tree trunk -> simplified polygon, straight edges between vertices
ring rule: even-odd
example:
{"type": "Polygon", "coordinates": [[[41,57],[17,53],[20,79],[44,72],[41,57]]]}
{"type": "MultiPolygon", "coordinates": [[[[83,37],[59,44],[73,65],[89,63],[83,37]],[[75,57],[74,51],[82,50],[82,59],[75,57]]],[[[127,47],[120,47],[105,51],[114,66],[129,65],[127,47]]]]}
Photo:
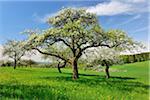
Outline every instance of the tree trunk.
{"type": "Polygon", "coordinates": [[[105,70],[106,74],[106,78],[110,78],[109,69],[109,65],[104,59],[105,66],[106,66],[105,70]]]}
{"type": "Polygon", "coordinates": [[[74,80],[79,78],[78,71],[77,60],[75,60],[72,62],[73,74],[73,78],[74,80]]]}
{"type": "Polygon", "coordinates": [[[62,73],[60,67],[58,67],[59,74],[60,73],[62,73]]]}
{"type": "Polygon", "coordinates": [[[60,67],[60,62],[59,62],[57,67],[60,74],[61,72],[62,74],[60,67]]]}
{"type": "Polygon", "coordinates": [[[14,69],[16,69],[17,62],[15,58],[14,63],[14,69]]]}
{"type": "Polygon", "coordinates": [[[106,66],[105,73],[106,71],[106,78],[110,78],[109,70],[109,66],[106,66]]]}

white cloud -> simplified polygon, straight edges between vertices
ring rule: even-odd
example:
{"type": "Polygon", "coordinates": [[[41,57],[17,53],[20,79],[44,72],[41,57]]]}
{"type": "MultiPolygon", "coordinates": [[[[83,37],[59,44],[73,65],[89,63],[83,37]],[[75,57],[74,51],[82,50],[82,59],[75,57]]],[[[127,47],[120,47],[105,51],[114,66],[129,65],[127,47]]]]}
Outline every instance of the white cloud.
{"type": "MultiPolygon", "coordinates": [[[[142,3],[147,1],[145,0],[119,0],[122,1],[130,3],[142,3]]],[[[117,1],[118,0],[116,0],[116,1],[117,1]]]]}
{"type": "Polygon", "coordinates": [[[40,16],[39,17],[37,13],[33,13],[33,15],[32,16],[34,21],[39,22],[41,23],[40,16]]]}
{"type": "Polygon", "coordinates": [[[121,26],[132,22],[142,17],[141,16],[140,14],[138,15],[137,15],[121,23],[116,26],[121,26]]]}
{"type": "Polygon", "coordinates": [[[148,4],[146,0],[126,0],[128,1],[124,0],[111,0],[110,2],[106,2],[97,4],[96,6],[86,7],[87,8],[87,12],[96,13],[98,15],[105,15],[109,16],[121,14],[127,14],[138,13],[148,11],[148,4]],[[143,8],[144,6],[144,10],[143,8]]]}
{"type": "MultiPolygon", "coordinates": [[[[147,0],[110,0],[110,2],[106,2],[100,3],[94,6],[84,7],[79,6],[79,7],[78,6],[76,7],[77,6],[74,7],[73,5],[70,7],[74,8],[84,8],[87,9],[87,12],[96,13],[96,14],[102,16],[100,15],[105,15],[109,16],[121,14],[130,14],[144,12],[148,11],[148,5],[149,5],[147,0]]],[[[58,12],[54,13],[49,13],[42,16],[41,16],[36,13],[35,13],[32,15],[35,21],[39,22],[40,23],[45,23],[49,17],[55,16],[58,12]]],[[[60,8],[62,9],[65,7],[60,8]]]]}
{"type": "Polygon", "coordinates": [[[145,27],[139,28],[131,32],[134,33],[135,33],[147,30],[148,32],[148,27],[147,26],[145,27]]]}
{"type": "Polygon", "coordinates": [[[44,16],[40,16],[36,13],[35,13],[32,15],[35,21],[41,23],[46,23],[47,19],[51,17],[56,15],[58,13],[53,13],[45,14],[44,16]]]}
{"type": "Polygon", "coordinates": [[[131,8],[130,5],[124,4],[120,2],[116,1],[111,1],[113,2],[106,3],[102,3],[95,5],[97,6],[89,7],[87,10],[88,12],[95,13],[98,15],[114,15],[126,12],[130,11],[131,8]]]}
{"type": "Polygon", "coordinates": [[[53,13],[47,14],[42,17],[40,16],[36,13],[35,13],[32,15],[35,21],[41,23],[46,23],[47,19],[50,17],[55,16],[56,13],[53,13]]]}
{"type": "Polygon", "coordinates": [[[44,17],[40,18],[40,21],[44,23],[49,19],[47,18],[49,18],[56,15],[56,13],[52,13],[50,14],[46,14],[44,17]]]}

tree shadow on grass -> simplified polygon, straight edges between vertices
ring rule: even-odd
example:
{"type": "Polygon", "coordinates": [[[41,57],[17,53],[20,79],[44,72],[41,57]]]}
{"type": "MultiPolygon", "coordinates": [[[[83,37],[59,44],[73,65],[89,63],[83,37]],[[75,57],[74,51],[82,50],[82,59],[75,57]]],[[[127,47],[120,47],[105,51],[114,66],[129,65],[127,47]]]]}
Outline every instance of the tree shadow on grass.
{"type": "MultiPolygon", "coordinates": [[[[60,90],[60,88],[58,87],[43,86],[39,85],[31,85],[33,86],[25,85],[18,85],[20,84],[14,85],[4,84],[0,84],[0,99],[26,99],[31,100],[35,99],[42,100],[69,100],[67,96],[59,92],[52,92],[52,90],[60,90]]],[[[66,90],[62,88],[61,90],[63,91],[66,90]]]]}
{"type": "MultiPolygon", "coordinates": [[[[129,80],[129,79],[132,80],[137,78],[130,77],[126,77],[114,76],[109,77],[112,79],[116,79],[129,80]]],[[[100,77],[100,75],[90,74],[79,74],[79,76],[92,76],[92,77],[94,76],[104,78],[106,77],[101,75],[100,77]]],[[[70,74],[70,73],[69,72],[69,74],[70,74]]]]}
{"type": "Polygon", "coordinates": [[[125,80],[135,80],[137,78],[129,77],[125,77],[115,76],[111,76],[112,79],[116,79],[125,80]]]}
{"type": "MultiPolygon", "coordinates": [[[[116,76],[112,76],[109,78],[113,79],[117,79],[126,80],[135,80],[137,78],[130,77],[126,77],[116,76]]],[[[105,76],[103,75],[89,74],[85,74],[81,73],[83,74],[79,74],[79,76],[89,76],[95,78],[105,78],[105,76]]],[[[67,73],[63,72],[65,73],[60,73],[63,74],[70,75],[71,77],[72,73],[67,73]]],[[[54,73],[59,73],[57,72],[56,72],[54,73]]]]}
{"type": "Polygon", "coordinates": [[[100,75],[90,74],[79,74],[79,76],[98,76],[100,75]]]}
{"type": "MultiPolygon", "coordinates": [[[[77,80],[73,80],[71,76],[70,77],[66,76],[62,76],[50,77],[41,77],[41,79],[52,80],[58,80],[59,82],[63,81],[76,83],[78,84],[82,84],[86,85],[90,87],[94,87],[98,86],[114,90],[114,89],[119,90],[122,92],[122,91],[131,92],[144,93],[148,94],[148,89],[149,91],[150,87],[149,85],[146,85],[140,82],[134,81],[132,80],[136,80],[136,78],[130,77],[123,77],[113,76],[109,79],[106,79],[105,76],[96,75],[80,74],[80,78],[77,80]],[[137,89],[137,88],[141,88],[142,89],[137,89]],[[86,77],[84,76],[88,76],[88,78],[86,77]]],[[[71,73],[67,73],[65,74],[69,74],[71,73]]]]}

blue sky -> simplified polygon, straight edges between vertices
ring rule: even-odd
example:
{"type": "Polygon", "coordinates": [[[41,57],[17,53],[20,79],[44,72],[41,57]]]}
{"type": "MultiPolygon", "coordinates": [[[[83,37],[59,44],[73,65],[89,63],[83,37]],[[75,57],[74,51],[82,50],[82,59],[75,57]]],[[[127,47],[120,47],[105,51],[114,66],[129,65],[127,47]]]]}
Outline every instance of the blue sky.
{"type": "Polygon", "coordinates": [[[25,39],[25,35],[20,34],[20,32],[22,32],[27,29],[45,29],[49,27],[48,24],[44,23],[45,19],[55,14],[61,9],[64,7],[83,8],[87,9],[88,12],[95,13],[98,15],[99,20],[100,24],[105,30],[112,29],[121,29],[128,33],[128,34],[136,40],[146,43],[148,42],[148,28],[149,30],[148,21],[149,23],[148,16],[149,12],[148,11],[148,0],[102,0],[92,1],[88,0],[84,1],[54,1],[44,1],[40,0],[42,1],[0,1],[0,44],[6,43],[5,42],[9,39],[15,39],[20,40],[25,39]]]}

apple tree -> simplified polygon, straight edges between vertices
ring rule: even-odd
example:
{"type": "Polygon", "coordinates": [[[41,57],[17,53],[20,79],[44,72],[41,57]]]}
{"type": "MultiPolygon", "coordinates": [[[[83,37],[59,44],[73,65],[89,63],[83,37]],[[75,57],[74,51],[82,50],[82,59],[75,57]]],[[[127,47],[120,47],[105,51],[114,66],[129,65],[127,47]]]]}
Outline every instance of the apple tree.
{"type": "Polygon", "coordinates": [[[55,57],[62,60],[66,62],[72,66],[73,74],[73,79],[75,79],[79,78],[78,71],[78,61],[79,59],[87,49],[95,47],[103,47],[112,48],[123,49],[133,44],[133,42],[131,38],[129,38],[125,32],[114,30],[107,32],[104,31],[99,24],[97,16],[94,14],[90,13],[83,9],[77,9],[67,8],[62,10],[56,14],[58,15],[48,18],[48,19],[47,23],[51,26],[49,28],[40,32],[31,32],[30,36],[29,36],[28,40],[25,41],[26,47],[37,50],[38,51],[43,54],[55,57]],[[61,45],[63,45],[63,48],[67,48],[66,52],[69,52],[68,55],[62,53],[64,50],[56,48],[61,45]]]}

